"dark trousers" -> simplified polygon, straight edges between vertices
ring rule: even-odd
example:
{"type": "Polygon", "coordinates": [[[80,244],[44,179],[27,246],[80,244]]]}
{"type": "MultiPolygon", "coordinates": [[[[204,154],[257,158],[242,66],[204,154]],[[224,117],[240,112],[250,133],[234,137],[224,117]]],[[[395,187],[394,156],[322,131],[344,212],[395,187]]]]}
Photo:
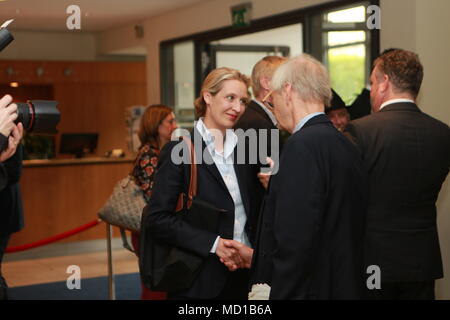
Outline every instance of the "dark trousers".
{"type": "MultiPolygon", "coordinates": [[[[217,297],[216,297],[211,300],[248,300],[248,295],[249,269],[239,269],[236,271],[230,272],[224,287],[217,297]]],[[[196,300],[191,298],[187,298],[176,294],[172,294],[168,293],[168,300],[196,300]]]]}
{"type": "Polygon", "coordinates": [[[3,257],[10,237],[10,234],[0,234],[0,300],[6,300],[7,298],[7,284],[5,280],[2,275],[2,269],[1,271],[3,257]]]}
{"type": "Polygon", "coordinates": [[[241,269],[231,272],[227,280],[223,289],[219,295],[213,300],[248,300],[248,296],[249,270],[247,269],[241,269]]]}
{"type": "Polygon", "coordinates": [[[369,295],[369,299],[374,300],[435,300],[435,279],[430,281],[416,282],[381,282],[381,290],[370,290],[369,295]]]}

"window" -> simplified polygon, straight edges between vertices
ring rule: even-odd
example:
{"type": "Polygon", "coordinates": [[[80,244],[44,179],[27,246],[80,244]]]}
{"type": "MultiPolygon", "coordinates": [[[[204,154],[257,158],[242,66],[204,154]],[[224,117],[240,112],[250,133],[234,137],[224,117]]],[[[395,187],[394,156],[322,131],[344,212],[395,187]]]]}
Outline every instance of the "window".
{"type": "Polygon", "coordinates": [[[322,60],[329,70],[332,87],[349,106],[368,82],[370,67],[370,33],[366,26],[366,5],[362,4],[354,7],[327,12],[323,14],[322,30],[324,43],[322,60]]]}
{"type": "Polygon", "coordinates": [[[193,103],[195,98],[195,92],[194,41],[185,41],[167,47],[162,50],[161,72],[162,88],[162,99],[163,103],[173,108],[181,127],[189,127],[194,115],[193,103]]]}
{"type": "Polygon", "coordinates": [[[275,55],[289,57],[301,54],[303,51],[302,45],[303,43],[302,24],[292,24],[294,25],[285,26],[268,30],[215,41],[209,43],[209,51],[207,54],[209,58],[209,65],[206,72],[219,67],[228,67],[236,69],[251,78],[253,66],[261,59],[268,55],[275,55]]]}
{"type": "Polygon", "coordinates": [[[309,8],[302,9],[270,17],[253,20],[249,26],[238,28],[228,27],[166,41],[161,43],[161,88],[162,102],[174,108],[181,126],[186,127],[192,126],[194,115],[193,101],[198,94],[203,80],[212,69],[223,66],[235,68],[248,75],[256,62],[265,55],[272,54],[287,56],[294,56],[304,52],[309,53],[324,63],[329,70],[332,86],[349,106],[368,82],[371,61],[379,52],[379,32],[375,30],[368,30],[366,26],[366,8],[370,5],[379,5],[379,0],[368,0],[366,1],[345,1],[346,6],[342,6],[342,2],[335,1],[309,8]]]}

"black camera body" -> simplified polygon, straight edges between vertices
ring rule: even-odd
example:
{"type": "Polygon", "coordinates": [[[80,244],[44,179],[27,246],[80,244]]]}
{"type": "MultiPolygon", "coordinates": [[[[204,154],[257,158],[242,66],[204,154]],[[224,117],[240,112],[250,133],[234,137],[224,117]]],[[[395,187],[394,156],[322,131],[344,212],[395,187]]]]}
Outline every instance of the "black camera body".
{"type": "Polygon", "coordinates": [[[0,51],[1,51],[14,40],[14,38],[10,32],[5,28],[0,28],[0,51]]]}
{"type": "Polygon", "coordinates": [[[58,102],[54,101],[40,100],[33,100],[26,103],[16,103],[18,108],[17,110],[18,116],[15,122],[16,124],[21,122],[25,130],[30,133],[49,135],[53,135],[57,133],[56,127],[60,120],[60,113],[57,108],[58,102]]]}
{"type": "MultiPolygon", "coordinates": [[[[25,130],[29,133],[48,135],[53,135],[57,133],[56,127],[60,120],[60,113],[57,108],[58,102],[54,101],[38,100],[34,100],[23,103],[16,103],[18,107],[17,111],[18,115],[15,123],[22,123],[25,130]]],[[[5,26],[4,28],[0,28],[0,52],[15,39],[5,26]]],[[[0,152],[8,146],[0,146],[0,152]]]]}

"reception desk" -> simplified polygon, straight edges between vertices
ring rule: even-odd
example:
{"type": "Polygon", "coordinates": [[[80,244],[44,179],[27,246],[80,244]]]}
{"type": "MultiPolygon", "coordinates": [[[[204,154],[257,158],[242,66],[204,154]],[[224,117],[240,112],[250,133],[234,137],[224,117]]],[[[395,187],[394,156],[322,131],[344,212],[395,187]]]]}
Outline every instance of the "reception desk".
{"type": "MultiPolygon", "coordinates": [[[[12,236],[9,246],[16,246],[31,243],[72,229],[97,219],[97,213],[110,195],[115,184],[129,173],[133,165],[133,158],[83,158],[81,159],[32,160],[24,160],[24,166],[20,183],[24,208],[25,228],[12,236]]],[[[62,241],[69,242],[105,238],[105,228],[103,223],[91,229],[62,241]]]]}

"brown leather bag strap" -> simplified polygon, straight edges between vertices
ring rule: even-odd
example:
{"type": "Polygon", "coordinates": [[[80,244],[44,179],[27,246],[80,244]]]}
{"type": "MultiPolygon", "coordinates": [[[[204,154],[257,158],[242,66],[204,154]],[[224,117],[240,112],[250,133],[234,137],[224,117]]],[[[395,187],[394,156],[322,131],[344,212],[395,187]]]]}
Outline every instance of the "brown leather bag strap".
{"type": "MultiPolygon", "coordinates": [[[[192,139],[182,136],[183,139],[187,145],[190,153],[190,161],[191,165],[190,172],[190,178],[188,192],[187,196],[188,198],[186,204],[188,210],[192,205],[193,199],[196,195],[197,191],[197,169],[195,153],[195,149],[192,143],[192,139]]],[[[179,195],[175,211],[176,212],[183,210],[184,204],[184,194],[182,191],[179,195]]]]}
{"type": "Polygon", "coordinates": [[[190,154],[190,161],[191,165],[190,174],[190,179],[188,193],[187,206],[188,210],[191,207],[193,199],[196,195],[197,191],[197,170],[196,159],[195,148],[193,144],[191,139],[184,136],[182,138],[186,143],[188,147],[190,154]]]}

